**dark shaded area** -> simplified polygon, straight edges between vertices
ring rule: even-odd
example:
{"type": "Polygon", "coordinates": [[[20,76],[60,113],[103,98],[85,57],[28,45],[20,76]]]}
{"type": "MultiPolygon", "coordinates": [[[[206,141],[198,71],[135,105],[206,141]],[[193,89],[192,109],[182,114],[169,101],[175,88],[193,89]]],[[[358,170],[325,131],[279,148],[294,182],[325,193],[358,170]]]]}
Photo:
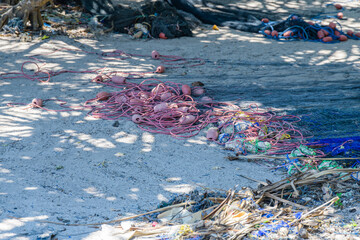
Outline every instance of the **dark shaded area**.
{"type": "Polygon", "coordinates": [[[102,23],[109,28],[113,29],[115,32],[126,33],[131,26],[137,23],[142,23],[150,27],[150,32],[153,37],[158,38],[160,33],[164,33],[167,38],[174,38],[184,36],[191,36],[192,33],[189,25],[182,15],[178,13],[176,9],[165,2],[161,1],[152,2],[144,4],[140,9],[135,9],[119,5],[115,5],[110,1],[88,1],[82,0],[83,6],[86,10],[94,15],[100,16],[99,18],[102,23]]]}
{"type": "Polygon", "coordinates": [[[54,4],[66,4],[75,5],[79,5],[79,7],[82,3],[82,1],[80,0],[54,0],[54,2],[53,0],[54,4]]]}

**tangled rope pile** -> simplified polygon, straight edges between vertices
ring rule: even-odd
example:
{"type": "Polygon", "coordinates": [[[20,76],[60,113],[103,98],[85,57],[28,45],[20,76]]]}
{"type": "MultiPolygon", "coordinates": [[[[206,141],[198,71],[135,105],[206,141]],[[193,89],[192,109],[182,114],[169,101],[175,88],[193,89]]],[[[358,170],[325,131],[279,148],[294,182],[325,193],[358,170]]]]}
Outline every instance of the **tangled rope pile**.
{"type": "Polygon", "coordinates": [[[295,127],[293,123],[301,120],[297,117],[289,115],[279,116],[274,113],[252,108],[247,112],[235,105],[227,102],[218,102],[205,95],[205,89],[196,82],[192,88],[188,85],[183,85],[172,82],[163,82],[154,78],[145,80],[138,84],[130,82],[124,77],[113,75],[112,77],[106,76],[98,76],[95,81],[101,84],[106,84],[115,88],[124,88],[120,91],[112,92],[99,92],[94,99],[87,100],[86,105],[92,107],[90,114],[97,118],[113,120],[123,117],[130,119],[145,131],[170,135],[176,137],[191,137],[199,133],[202,129],[207,128],[207,139],[218,143],[234,150],[240,154],[254,153],[283,154],[290,153],[301,146],[302,151],[297,153],[298,156],[323,155],[321,151],[310,151],[303,145],[307,142],[300,130],[295,127]]]}
{"type": "Polygon", "coordinates": [[[321,22],[322,19],[334,18],[341,19],[343,18],[343,13],[341,12],[343,9],[340,4],[335,4],[336,9],[340,10],[336,16],[320,15],[312,19],[317,22],[306,21],[298,15],[293,14],[289,16],[286,20],[279,22],[269,22],[269,20],[265,18],[262,20],[265,26],[263,28],[260,32],[266,37],[278,40],[295,40],[316,41],[326,43],[334,43],[343,41],[347,41],[349,39],[360,40],[360,32],[355,33],[351,30],[344,31],[340,23],[336,21],[332,22],[327,25],[322,25],[321,22]]]}
{"type": "Polygon", "coordinates": [[[131,83],[127,83],[123,77],[113,76],[110,81],[115,84],[126,87],[122,91],[110,93],[105,92],[101,92],[97,94],[96,98],[90,100],[85,103],[87,105],[92,103],[91,115],[97,118],[112,120],[122,117],[126,117],[131,118],[133,122],[140,124],[139,127],[150,132],[171,135],[177,137],[190,137],[195,135],[203,128],[212,121],[211,118],[212,114],[211,107],[213,104],[204,97],[198,102],[193,99],[186,91],[190,91],[190,86],[186,85],[180,86],[179,84],[171,82],[164,82],[154,79],[148,79],[143,81],[139,84],[131,83]]]}

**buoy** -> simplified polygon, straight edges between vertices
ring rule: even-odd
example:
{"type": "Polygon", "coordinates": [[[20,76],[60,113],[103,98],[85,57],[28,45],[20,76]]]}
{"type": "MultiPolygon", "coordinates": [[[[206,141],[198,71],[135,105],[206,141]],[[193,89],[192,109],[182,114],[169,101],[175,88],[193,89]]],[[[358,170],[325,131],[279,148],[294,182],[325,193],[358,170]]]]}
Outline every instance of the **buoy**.
{"type": "Polygon", "coordinates": [[[96,96],[97,99],[101,101],[107,100],[107,99],[111,97],[111,94],[107,92],[99,92],[96,96]]]}
{"type": "Polygon", "coordinates": [[[334,29],[336,28],[336,24],[334,22],[330,22],[332,23],[329,23],[329,27],[333,29],[334,29]]]}
{"type": "Polygon", "coordinates": [[[334,35],[339,37],[341,35],[339,31],[335,30],[334,33],[334,35]]]}
{"type": "Polygon", "coordinates": [[[213,99],[207,96],[203,96],[200,100],[202,102],[211,102],[212,100],[213,99]]]}
{"type": "Polygon", "coordinates": [[[191,89],[189,85],[184,84],[183,86],[182,84],[182,88],[181,88],[184,95],[191,95],[191,89]]]}
{"type": "Polygon", "coordinates": [[[165,67],[163,65],[159,65],[161,66],[158,66],[155,72],[158,73],[164,73],[165,71],[165,67]]]}
{"type": "Polygon", "coordinates": [[[334,4],[334,7],[338,10],[342,9],[342,5],[340,4],[334,4]]]}
{"type": "Polygon", "coordinates": [[[325,36],[324,32],[320,30],[320,31],[317,32],[317,35],[319,39],[323,39],[325,36]]]}
{"type": "Polygon", "coordinates": [[[338,19],[342,19],[343,18],[343,14],[344,13],[341,12],[337,13],[337,17],[338,19]]]}
{"type": "Polygon", "coordinates": [[[323,29],[319,30],[322,31],[324,34],[324,36],[328,36],[329,34],[329,32],[327,30],[323,29]]]}
{"type": "Polygon", "coordinates": [[[322,40],[324,41],[322,42],[329,42],[333,41],[333,38],[329,36],[328,37],[324,37],[322,40]]]}
{"type": "Polygon", "coordinates": [[[132,116],[132,120],[133,122],[138,124],[142,122],[143,119],[141,115],[139,114],[135,114],[132,116]]]}
{"type": "Polygon", "coordinates": [[[31,105],[33,106],[31,107],[42,107],[43,105],[43,100],[38,98],[34,98],[32,101],[31,105]]]}
{"type": "Polygon", "coordinates": [[[117,84],[124,84],[126,83],[126,79],[125,77],[117,76],[113,76],[111,79],[111,81],[117,84]]]}
{"type": "Polygon", "coordinates": [[[200,87],[194,87],[191,92],[192,92],[192,95],[197,96],[199,96],[205,93],[205,92],[204,88],[200,87]]]}
{"type": "Polygon", "coordinates": [[[263,18],[262,21],[264,23],[268,23],[269,21],[269,19],[267,18],[263,18]]]}
{"type": "Polygon", "coordinates": [[[161,93],[160,99],[163,101],[165,101],[172,97],[174,95],[170,92],[166,92],[162,94],[161,93]]]}
{"type": "Polygon", "coordinates": [[[207,133],[206,136],[207,139],[211,141],[216,141],[219,135],[218,129],[214,127],[215,128],[210,128],[207,133]]]}
{"type": "Polygon", "coordinates": [[[160,54],[155,50],[153,50],[151,55],[153,59],[159,59],[160,58],[160,54]]]}
{"type": "Polygon", "coordinates": [[[271,32],[271,36],[274,37],[278,37],[278,31],[274,30],[271,32]]]}
{"type": "Polygon", "coordinates": [[[101,75],[96,76],[93,80],[92,78],[92,82],[103,82],[103,79],[101,75]]]}
{"type": "Polygon", "coordinates": [[[168,104],[166,103],[161,103],[156,105],[155,104],[154,109],[153,107],[155,113],[163,111],[168,109],[168,104]]]}
{"type": "Polygon", "coordinates": [[[177,109],[179,111],[184,113],[188,113],[189,112],[189,108],[187,107],[181,107],[177,109]]]}
{"type": "Polygon", "coordinates": [[[184,125],[192,123],[195,121],[196,117],[192,115],[185,115],[187,116],[183,116],[179,119],[179,123],[182,125],[184,125]]]}
{"type": "Polygon", "coordinates": [[[163,39],[167,39],[166,35],[162,32],[159,34],[159,38],[163,39]]]}
{"type": "Polygon", "coordinates": [[[349,39],[344,35],[340,35],[339,38],[340,41],[346,41],[349,39]]]}
{"type": "Polygon", "coordinates": [[[269,30],[265,30],[264,33],[268,35],[272,34],[271,33],[271,31],[269,30]]]}
{"type": "Polygon", "coordinates": [[[215,30],[219,30],[218,26],[217,25],[213,25],[212,29],[215,30]]]}
{"type": "Polygon", "coordinates": [[[352,30],[348,30],[347,33],[347,35],[352,36],[353,36],[354,32],[352,30]]]}
{"type": "Polygon", "coordinates": [[[286,31],[283,35],[285,37],[289,37],[294,35],[294,33],[293,32],[289,30],[290,31],[286,31]]]}

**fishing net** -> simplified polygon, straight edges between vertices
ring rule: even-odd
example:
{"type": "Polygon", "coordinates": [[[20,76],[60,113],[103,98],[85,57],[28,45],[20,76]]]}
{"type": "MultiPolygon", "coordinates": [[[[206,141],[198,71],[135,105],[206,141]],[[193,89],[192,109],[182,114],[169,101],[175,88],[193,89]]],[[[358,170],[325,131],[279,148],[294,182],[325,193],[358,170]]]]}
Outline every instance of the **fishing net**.
{"type": "Polygon", "coordinates": [[[272,22],[266,23],[260,32],[269,38],[273,38],[279,40],[300,40],[298,39],[313,41],[319,41],[327,43],[333,43],[341,41],[345,41],[349,39],[359,40],[360,38],[352,33],[348,32],[344,32],[341,26],[338,22],[333,22],[328,25],[321,25],[321,22],[316,23],[309,21],[305,21],[302,17],[298,15],[292,14],[286,20],[278,22],[272,22]]]}
{"type": "Polygon", "coordinates": [[[184,17],[177,12],[177,10],[165,2],[159,1],[144,4],[140,9],[135,9],[118,6],[113,14],[108,17],[104,17],[103,21],[106,26],[111,27],[117,32],[134,34],[142,30],[142,37],[146,37],[150,36],[158,38],[160,33],[162,33],[168,38],[174,38],[184,36],[191,36],[192,34],[190,26],[184,18],[184,17]]]}

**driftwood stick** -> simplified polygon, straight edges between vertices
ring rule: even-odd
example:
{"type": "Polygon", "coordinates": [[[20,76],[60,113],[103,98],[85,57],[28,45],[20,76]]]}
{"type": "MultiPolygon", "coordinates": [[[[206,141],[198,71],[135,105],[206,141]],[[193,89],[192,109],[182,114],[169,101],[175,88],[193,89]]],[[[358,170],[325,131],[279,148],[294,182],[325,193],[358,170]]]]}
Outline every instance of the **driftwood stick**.
{"type": "Polygon", "coordinates": [[[293,220],[290,224],[291,225],[305,218],[310,215],[310,214],[319,210],[319,209],[326,208],[330,206],[336,202],[338,199],[339,201],[339,197],[337,197],[339,196],[335,197],[327,202],[319,206],[308,212],[303,215],[298,219],[293,220]]]}
{"type": "Polygon", "coordinates": [[[268,183],[255,179],[248,177],[244,175],[239,174],[239,176],[243,177],[244,178],[248,179],[252,181],[257,182],[265,186],[269,185],[268,184],[268,183]]]}
{"type": "Polygon", "coordinates": [[[270,193],[264,193],[264,196],[271,198],[275,200],[279,200],[277,201],[282,202],[288,205],[302,209],[308,209],[308,208],[302,205],[298,204],[292,202],[281,198],[274,195],[270,193]]]}
{"type": "Polygon", "coordinates": [[[209,219],[211,217],[215,214],[229,201],[234,194],[234,191],[231,191],[231,193],[229,193],[227,197],[222,201],[223,202],[219,204],[213,211],[203,218],[203,220],[209,219]]]}

